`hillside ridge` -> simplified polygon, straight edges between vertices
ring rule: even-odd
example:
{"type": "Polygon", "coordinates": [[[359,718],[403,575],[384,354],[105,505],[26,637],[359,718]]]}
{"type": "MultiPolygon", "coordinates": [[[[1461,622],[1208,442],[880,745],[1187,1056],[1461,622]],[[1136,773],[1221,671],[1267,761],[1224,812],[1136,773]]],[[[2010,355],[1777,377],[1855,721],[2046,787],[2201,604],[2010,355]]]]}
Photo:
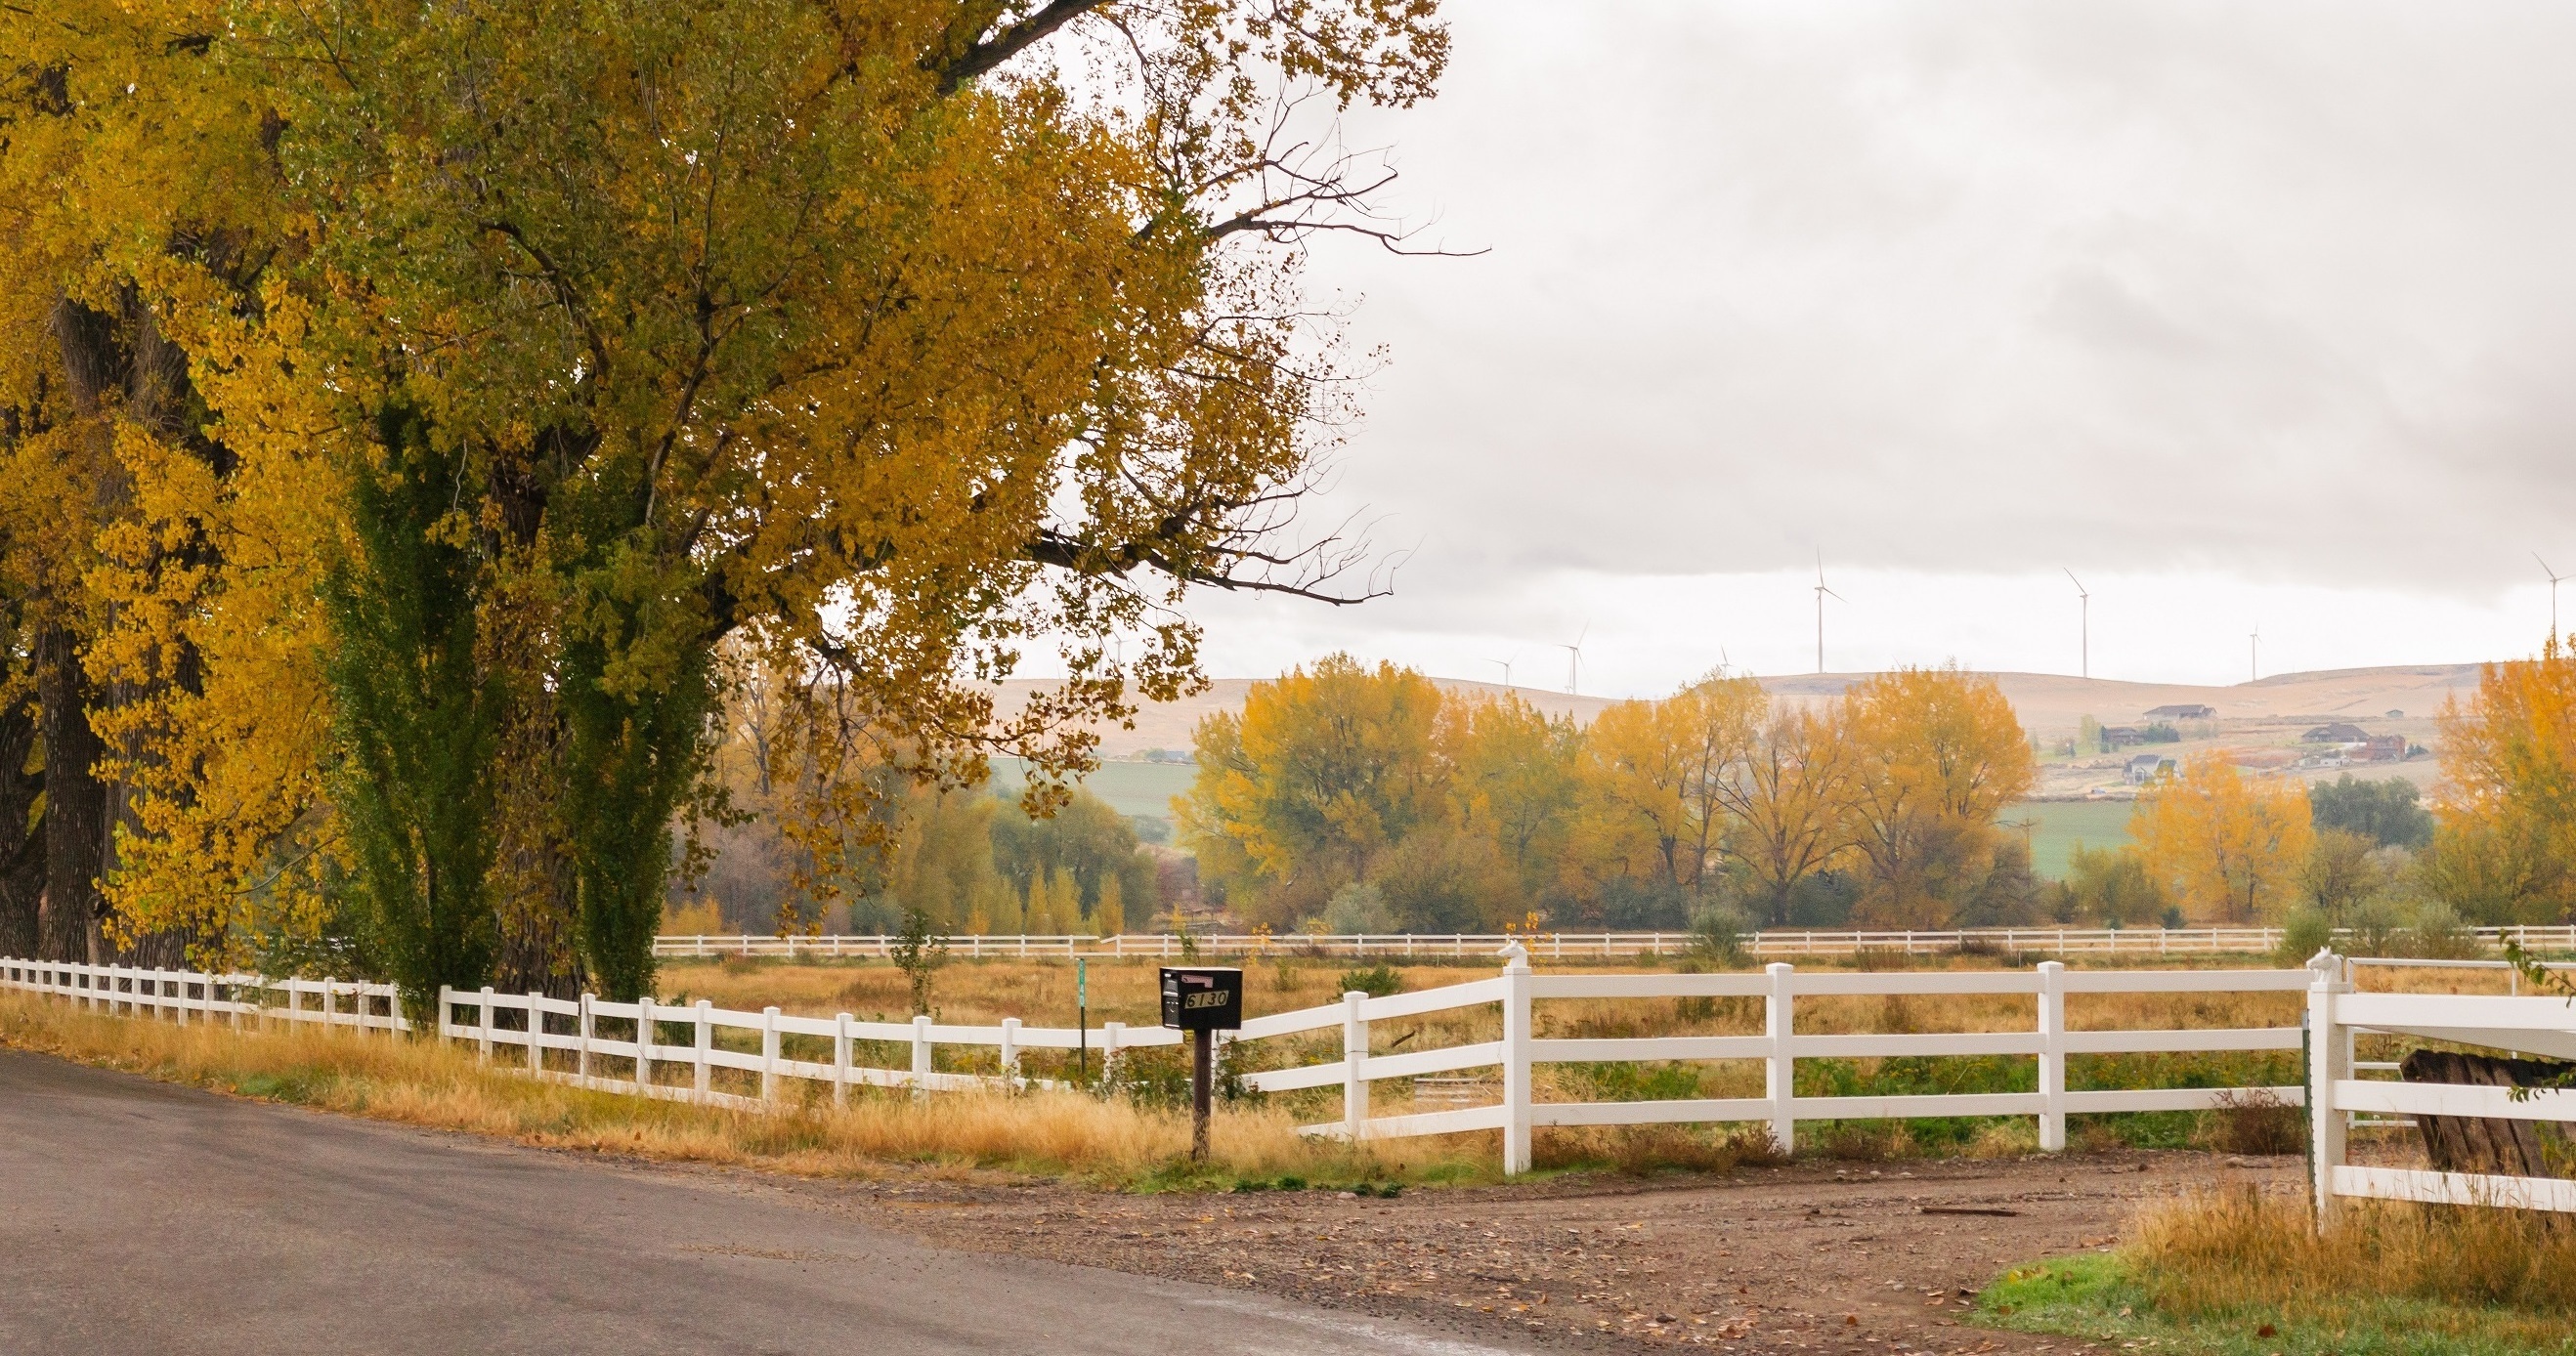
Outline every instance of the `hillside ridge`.
{"type": "MultiPolygon", "coordinates": [[[[2402,721],[2407,733],[2430,732],[2431,720],[2454,695],[2464,698],[2476,688],[2483,663],[2401,665],[2286,673],[2229,685],[2202,685],[2006,671],[1969,671],[1995,680],[2026,728],[2037,734],[2069,733],[2088,715],[2106,725],[2138,722],[2154,706],[2208,704],[2221,720],[2402,721]]],[[[1253,678],[1219,678],[1199,695],[1140,709],[1130,728],[1100,727],[1101,753],[1108,758],[1133,758],[1154,750],[1187,751],[1195,724],[1209,714],[1240,709],[1253,678]]],[[[1513,694],[1541,710],[1585,723],[1619,699],[1528,686],[1432,676],[1443,691],[1468,696],[1513,694]]],[[[1758,676],[1766,691],[1788,699],[1829,700],[1871,672],[1758,676]]],[[[1015,680],[1002,685],[1005,710],[1025,700],[1025,693],[1051,685],[1047,680],[1015,680]]]]}

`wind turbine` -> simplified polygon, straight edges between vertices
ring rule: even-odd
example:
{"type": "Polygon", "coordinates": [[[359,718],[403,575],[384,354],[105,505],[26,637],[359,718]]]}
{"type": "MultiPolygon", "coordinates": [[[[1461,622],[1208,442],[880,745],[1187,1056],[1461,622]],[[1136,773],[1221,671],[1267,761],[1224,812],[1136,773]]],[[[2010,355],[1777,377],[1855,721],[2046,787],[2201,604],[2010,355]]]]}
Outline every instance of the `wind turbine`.
{"type": "Polygon", "coordinates": [[[2081,625],[2080,636],[2080,676],[2089,679],[2089,594],[2079,580],[2072,575],[2071,568],[2062,567],[2079,591],[2081,625]]]}
{"type": "Polygon", "coordinates": [[[2249,634],[2249,682],[2259,681],[2259,623],[2257,628],[2249,634]]]}
{"type": "Polygon", "coordinates": [[[2557,587],[2561,580],[2568,577],[2557,573],[2549,565],[2534,552],[2535,561],[2539,563],[2549,579],[2551,586],[2551,627],[2550,634],[2553,639],[2558,637],[2557,587]]]}
{"type": "Polygon", "coordinates": [[[1579,687],[1579,669],[1582,650],[1582,641],[1588,634],[1588,622],[1579,634],[1577,641],[1572,644],[1558,643],[1556,647],[1569,651],[1569,674],[1567,691],[1569,695],[1577,695],[1579,687]]]}
{"type": "Polygon", "coordinates": [[[1501,670],[1505,687],[1509,690],[1515,690],[1511,677],[1512,667],[1517,658],[1517,651],[1511,658],[1503,659],[1485,658],[1483,662],[1497,665],[1501,670]]]}
{"type": "Polygon", "coordinates": [[[1817,557],[1818,582],[1814,587],[1816,598],[1817,642],[1817,674],[1826,672],[1824,656],[1824,601],[1829,596],[1839,601],[1849,602],[1827,586],[1821,562],[1821,553],[1819,549],[1817,557]]]}

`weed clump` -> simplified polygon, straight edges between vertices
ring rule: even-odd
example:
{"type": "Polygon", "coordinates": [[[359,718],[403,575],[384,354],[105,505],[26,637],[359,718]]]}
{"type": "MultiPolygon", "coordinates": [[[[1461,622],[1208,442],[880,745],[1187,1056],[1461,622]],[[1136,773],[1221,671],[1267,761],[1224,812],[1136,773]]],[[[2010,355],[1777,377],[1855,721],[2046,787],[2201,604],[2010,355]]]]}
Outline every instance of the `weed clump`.
{"type": "Polygon", "coordinates": [[[2288,1103],[2267,1088],[2223,1090],[2214,1097],[2217,1106],[2208,1115],[2204,1137],[2210,1147],[2220,1152],[2244,1155],[2271,1156],[2300,1152],[2306,1125],[2303,1110],[2288,1103]]]}
{"type": "Polygon", "coordinates": [[[1384,964],[1363,969],[1353,969],[1343,972],[1336,981],[1336,991],[1341,993],[1362,992],[1374,997],[1386,997],[1403,991],[1403,978],[1393,967],[1384,964]]]}

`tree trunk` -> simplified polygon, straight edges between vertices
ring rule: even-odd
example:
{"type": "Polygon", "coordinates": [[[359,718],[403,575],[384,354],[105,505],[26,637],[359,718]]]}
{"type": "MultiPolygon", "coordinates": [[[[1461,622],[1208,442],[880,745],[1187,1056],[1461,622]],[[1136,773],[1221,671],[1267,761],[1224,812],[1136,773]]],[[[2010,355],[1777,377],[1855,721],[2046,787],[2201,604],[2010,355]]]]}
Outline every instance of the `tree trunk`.
{"type": "Polygon", "coordinates": [[[43,786],[42,774],[25,771],[38,739],[38,712],[34,701],[21,700],[0,713],[0,956],[31,959],[38,955],[45,858],[37,801],[43,786]]]}
{"type": "Polygon", "coordinates": [[[43,960],[89,962],[102,900],[98,883],[104,857],[107,794],[95,771],[104,746],[88,720],[93,690],[80,656],[76,635],[60,625],[48,624],[39,631],[35,649],[45,757],[46,810],[44,816],[45,894],[39,943],[43,960]]]}

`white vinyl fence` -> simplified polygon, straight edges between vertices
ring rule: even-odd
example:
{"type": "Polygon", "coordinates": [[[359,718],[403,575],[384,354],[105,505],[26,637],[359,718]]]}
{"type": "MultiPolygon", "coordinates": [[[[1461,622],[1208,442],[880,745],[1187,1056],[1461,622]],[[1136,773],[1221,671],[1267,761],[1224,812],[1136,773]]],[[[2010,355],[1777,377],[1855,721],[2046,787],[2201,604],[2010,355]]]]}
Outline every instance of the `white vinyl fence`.
{"type": "Polygon", "coordinates": [[[2362,1197],[2576,1212],[2576,1180],[2360,1166],[2347,1162],[2347,1125],[2352,1113],[2576,1122],[2576,1090],[2517,1090],[2499,1087],[2357,1079],[2352,1038],[2354,1032],[2374,1032],[2576,1060],[2576,1002],[2564,996],[2436,995],[2356,992],[2343,959],[2323,952],[2310,963],[2308,1026],[2317,1036],[2309,1069],[2314,1197],[2321,1222],[2331,1222],[2341,1198],[2362,1197]]]}
{"type": "Polygon", "coordinates": [[[168,1016],[179,1023],[224,1021],[237,1029],[245,1016],[261,1021],[306,1023],[368,1031],[408,1031],[391,985],[335,979],[271,979],[253,976],[0,958],[0,987],[57,995],[94,1011],[112,1014],[168,1016]]]}
{"type": "MultiPolygon", "coordinates": [[[[1304,954],[1383,960],[1483,956],[1517,940],[1536,958],[1557,960],[1685,954],[1694,944],[1693,934],[1683,932],[1556,932],[1526,934],[1255,934],[989,935],[963,934],[937,939],[954,956],[970,958],[1063,957],[1163,958],[1304,954]]],[[[1969,950],[2058,956],[2264,954],[2280,947],[2282,929],[2250,926],[2166,929],[2000,928],[1938,931],[1773,929],[1745,935],[1743,953],[1756,959],[1790,956],[1847,956],[1865,953],[1938,954],[1969,950]]],[[[899,939],[882,933],[799,936],[680,934],[657,936],[653,952],[660,958],[772,957],[803,959],[888,958],[899,939]]],[[[2469,929],[2484,946],[2498,948],[2509,938],[2535,950],[2576,950],[2576,926],[2469,929]]]]}
{"type": "MultiPolygon", "coordinates": [[[[2383,1196],[2576,1210],[2576,1182],[2355,1167],[2345,1162],[2345,1134],[2351,1113],[2430,1114],[2576,1120],[2576,1092],[2537,1092],[2518,1102],[2507,1089],[2356,1080],[2352,1036],[2362,1030],[2576,1058],[2576,1006],[2561,998],[2354,993],[2344,960],[2324,953],[2303,970],[2071,971],[2051,960],[2030,970],[1941,973],[1805,972],[1775,962],[1760,972],[1707,974],[1536,974],[1517,941],[1500,976],[1384,998],[1353,992],[1334,1004],[1251,1018],[1232,1040],[1256,1043],[1340,1028],[1340,1059],[1246,1074],[1242,1081],[1257,1092],[1340,1087],[1342,1117],[1302,1128],[1316,1135],[1381,1139],[1499,1129],[1507,1172],[1528,1170],[1535,1127],[1733,1122],[1765,1123],[1776,1143],[1792,1145],[1797,1121],[1980,1116],[2035,1116],[2043,1150],[2064,1148],[2067,1115],[2211,1109],[2252,1088],[2067,1089],[2068,1058],[2086,1054],[2299,1051],[2303,1028],[2070,1030],[2065,1015],[2068,994],[2305,992],[2315,1043],[2308,1084],[2258,1090],[2329,1114],[2313,1116],[2319,1197],[2383,1196]],[[2038,1087],[2031,1092],[1801,1097],[1794,1080],[1797,1059],[1991,1055],[2035,1057],[2038,1087]],[[1548,1063],[1760,1060],[1766,1083],[1762,1097],[1594,1102],[1539,1101],[1531,1069],[1548,1063]],[[1799,1034],[1796,1009],[1802,997],[2026,995],[2033,999],[2030,1030],[1907,1034],[1799,1034]],[[1541,1038],[1533,1005],[1588,1000],[1759,998],[1766,1013],[1762,1035],[1541,1038]],[[1493,1005],[1500,1038],[1440,1048],[1376,1053],[1371,1025],[1493,1005]],[[1498,1069],[1491,1104],[1373,1116],[1371,1084],[1421,1078],[1450,1095],[1481,1086],[1449,1076],[1498,1069]]],[[[785,1079],[828,1085],[837,1101],[854,1085],[933,1091],[1032,1086],[1018,1071],[1022,1050],[1095,1048],[1106,1065],[1122,1051],[1179,1043],[1177,1032],[1107,1023],[1096,1032],[1027,1026],[1013,1018],[992,1027],[801,1017],[688,1005],[501,994],[443,991],[437,1035],[534,1074],[612,1092],[758,1108],[787,1098],[785,1079]],[[992,1073],[938,1072],[932,1057],[939,1045],[992,1051],[992,1073]],[[868,1051],[902,1053],[896,1067],[868,1063],[868,1051]]],[[[387,985],[0,959],[0,987],[51,994],[102,1012],[169,1017],[179,1022],[308,1023],[363,1032],[409,1030],[387,985]]]]}
{"type": "Polygon", "coordinates": [[[611,1092],[751,1107],[778,1101],[784,1078],[828,1084],[838,1104],[853,1085],[942,1091],[1056,1085],[1020,1077],[1020,1052],[1031,1049],[1098,1051],[1104,1071],[1122,1050],[1180,1044],[1180,1032],[1108,1022],[1096,1030],[1030,1027],[1011,1017],[994,1026],[944,1025],[925,1015],[900,1023],[785,1015],[774,1006],[755,1012],[720,1009],[703,999],[689,1006],[656,1002],[616,1003],[586,995],[576,1000],[497,993],[488,987],[478,992],[442,989],[440,1038],[474,1043],[488,1059],[497,1047],[515,1047],[528,1072],[611,1092]],[[940,1045],[990,1048],[997,1072],[987,1075],[935,1071],[933,1052],[940,1045]],[[758,1077],[758,1096],[725,1093],[712,1087],[716,1070],[735,1070],[758,1077]],[[870,1044],[903,1047],[908,1057],[904,1067],[878,1067],[863,1060],[870,1044]],[[829,1049],[828,1058],[794,1058],[786,1043],[797,1038],[829,1049]],[[544,1051],[564,1051],[569,1071],[547,1067],[544,1051]],[[623,1061],[623,1077],[602,1072],[607,1060],[623,1061]],[[758,1043],[756,1052],[731,1047],[725,1034],[735,1035],[732,1045],[758,1043]],[[664,1076],[685,1071],[686,1083],[665,1083],[664,1076]],[[603,1019],[623,1035],[600,1033],[603,1019]]]}
{"type": "MultiPolygon", "coordinates": [[[[2069,1031],[2064,998],[2073,993],[2290,992],[2308,987],[2307,970],[2073,972],[2053,960],[2028,971],[1937,973],[1806,973],[1776,962],[1760,973],[1612,975],[1534,974],[1524,947],[1506,946],[1507,967],[1499,978],[1389,997],[1346,994],[1343,1004],[1246,1020],[1238,1039],[1250,1041],[1341,1025],[1345,1055],[1338,1062],[1246,1075],[1245,1084],[1262,1092],[1340,1085],[1345,1093],[1342,1120],[1304,1128],[1307,1133],[1380,1138],[1500,1129],[1506,1172],[1527,1171],[1534,1127],[1765,1121],[1776,1144],[1792,1146],[1798,1120],[2035,1115],[2043,1150],[2063,1149],[2068,1114],[2207,1109],[2241,1088],[2068,1091],[2067,1058],[2074,1054],[2299,1050],[2301,1028],[2069,1031]],[[1871,1096],[1798,1096],[1793,1071],[1796,1059],[2027,1054],[2038,1058],[2038,1088],[2032,1092],[1871,1096]],[[1530,1070],[1538,1063],[1757,1059],[1765,1064],[1765,1096],[1754,1098],[1597,1102],[1535,1101],[1530,1070]],[[1801,996],[1975,995],[2031,995],[2034,1021],[2029,1032],[1813,1035],[1796,1033],[1796,1002],[1801,996]],[[1531,1006],[1540,1000],[1756,997],[1765,1003],[1762,1035],[1555,1039],[1535,1036],[1531,1006]],[[1384,1117],[1370,1115],[1369,1083],[1488,1067],[1501,1070],[1500,1100],[1493,1105],[1384,1117]],[[1369,1023],[1485,1004],[1501,1006],[1499,1041],[1386,1055],[1370,1053],[1369,1023]]],[[[2302,1101],[2304,1089],[2283,1085],[2262,1089],[2288,1105],[2302,1101]]]]}
{"type": "MultiPolygon", "coordinates": [[[[1233,1040],[1254,1043],[1340,1028],[1341,1059],[1244,1075],[1256,1092],[1340,1087],[1343,1116],[1303,1129],[1310,1134],[1378,1139],[1500,1129],[1506,1171],[1528,1169],[1536,1127],[1759,1121],[1780,1145],[1792,1145],[1798,1120],[2033,1115],[2044,1150],[2064,1147],[2068,1114],[2208,1109],[2233,1089],[2068,1090],[2067,1058],[2092,1053],[2297,1051],[2300,1028],[2070,1031],[2064,1018],[2067,994],[2304,991],[2309,971],[2070,971],[2054,960],[2027,971],[1939,973],[1802,973],[1777,962],[1759,973],[1606,975],[1533,973],[1525,947],[1511,944],[1499,977],[1381,998],[1353,992],[1334,1004],[1249,1019],[1233,1040]],[[1862,1096],[1797,1096],[1794,1063],[1804,1058],[2032,1055],[2039,1085],[2031,1092],[1862,1096]],[[1761,1060],[1767,1089],[1762,1097],[1555,1103],[1535,1098],[1531,1069],[1547,1063],[1761,1060]],[[2034,1019],[2029,1031],[1836,1035],[1796,1033],[1797,1005],[1802,996],[2029,995],[2034,1019]],[[1724,997],[1761,999],[1766,1014],[1763,1035],[1565,1039],[1537,1037],[1532,1005],[1540,1002],[1724,997]],[[1498,1009],[1499,1039],[1398,1053],[1373,1053],[1371,1024],[1490,1005],[1498,1009]],[[1499,1069],[1490,1104],[1374,1117],[1371,1084],[1431,1077],[1451,1101],[1461,1084],[1440,1075],[1499,1069]]],[[[669,1004],[443,990],[437,1035],[541,1076],[613,1092],[751,1107],[779,1101],[790,1078],[830,1086],[837,1101],[854,1085],[937,1090],[1028,1086],[1018,1069],[1022,1050],[1098,1048],[1105,1068],[1123,1050],[1177,1044],[1177,1032],[1109,1023],[1096,1032],[1030,1027],[1013,1018],[994,1026],[875,1022],[669,1004]],[[932,1053],[940,1045],[992,1051],[991,1073],[939,1072],[932,1053]],[[868,1051],[904,1055],[897,1067],[869,1063],[868,1051]]],[[[336,1022],[368,1029],[406,1029],[385,986],[0,961],[4,982],[119,1011],[336,1022]]],[[[2303,1088],[2267,1088],[2285,1104],[2301,1101],[2303,1088]]]]}

